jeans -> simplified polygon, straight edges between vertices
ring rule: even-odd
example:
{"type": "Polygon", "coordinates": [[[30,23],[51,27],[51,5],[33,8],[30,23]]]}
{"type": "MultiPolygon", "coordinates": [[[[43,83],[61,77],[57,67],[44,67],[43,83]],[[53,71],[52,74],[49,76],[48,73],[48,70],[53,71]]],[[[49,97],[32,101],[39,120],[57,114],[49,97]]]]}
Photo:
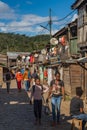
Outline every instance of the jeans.
{"type": "Polygon", "coordinates": [[[52,97],[51,101],[52,107],[52,114],[53,120],[55,123],[57,118],[57,122],[59,122],[60,116],[60,108],[62,96],[58,96],[60,97],[52,97]],[[57,111],[57,116],[56,114],[57,111]]]}
{"type": "Polygon", "coordinates": [[[83,120],[82,123],[82,130],[84,130],[85,125],[87,121],[87,114],[80,114],[78,115],[73,115],[72,117],[74,118],[83,120]]]}
{"type": "Polygon", "coordinates": [[[26,80],[24,81],[25,85],[25,90],[28,91],[30,86],[30,84],[29,80],[26,80]]]}

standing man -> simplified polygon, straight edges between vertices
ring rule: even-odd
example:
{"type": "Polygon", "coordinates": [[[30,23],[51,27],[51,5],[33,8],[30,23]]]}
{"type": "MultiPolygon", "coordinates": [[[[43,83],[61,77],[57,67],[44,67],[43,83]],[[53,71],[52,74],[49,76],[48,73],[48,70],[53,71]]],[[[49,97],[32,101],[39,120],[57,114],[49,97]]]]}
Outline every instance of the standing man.
{"type": "Polygon", "coordinates": [[[64,88],[64,83],[60,78],[60,73],[58,72],[56,72],[55,77],[56,78],[52,80],[50,84],[50,89],[48,95],[48,97],[46,101],[47,103],[49,98],[51,95],[51,99],[52,111],[52,115],[53,119],[52,126],[55,126],[57,122],[57,124],[59,124],[60,118],[60,108],[62,97],[63,95],[63,100],[65,95],[64,88]],[[57,110],[57,116],[56,113],[56,108],[57,110]]]}
{"type": "Polygon", "coordinates": [[[7,93],[9,93],[11,81],[11,74],[9,70],[8,68],[6,75],[5,74],[6,80],[7,93]]]}

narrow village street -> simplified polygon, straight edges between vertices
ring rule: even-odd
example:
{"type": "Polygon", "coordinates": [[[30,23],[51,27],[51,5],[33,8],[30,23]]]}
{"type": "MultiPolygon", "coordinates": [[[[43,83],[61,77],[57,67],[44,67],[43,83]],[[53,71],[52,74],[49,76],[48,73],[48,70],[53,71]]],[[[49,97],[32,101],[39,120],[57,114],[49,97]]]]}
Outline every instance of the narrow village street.
{"type": "Polygon", "coordinates": [[[16,0],[0,0],[0,13],[1,11],[0,20],[0,82],[0,130],[87,130],[87,0],[68,0],[64,1],[52,0],[48,1],[46,0],[42,1],[32,0],[21,0],[20,2],[16,0]],[[46,105],[49,105],[50,112],[46,115],[46,105]],[[10,92],[8,91],[10,87],[10,92]],[[34,121],[36,117],[36,122],[34,121]],[[31,101],[34,99],[34,102],[31,101]]]}
{"type": "Polygon", "coordinates": [[[50,126],[50,122],[52,117],[51,115],[49,116],[44,114],[44,111],[42,114],[42,125],[40,126],[36,126],[35,127],[34,122],[33,107],[34,106],[29,104],[29,99],[28,95],[25,91],[23,87],[22,92],[19,93],[17,90],[17,88],[15,80],[12,80],[10,93],[9,94],[6,92],[6,88],[5,83],[0,90],[0,130],[32,130],[30,129],[35,130],[54,130],[52,129],[57,130],[69,130],[71,125],[69,122],[70,122],[70,121],[63,119],[69,115],[69,101],[62,102],[61,111],[62,116],[61,121],[61,125],[59,126],[54,127],[54,128],[50,126]]]}
{"type": "Polygon", "coordinates": [[[35,126],[34,123],[33,107],[34,106],[29,104],[29,97],[27,93],[25,91],[23,86],[21,93],[20,91],[20,94],[17,90],[16,81],[12,79],[10,92],[9,95],[6,91],[6,87],[4,83],[1,89],[0,87],[0,130],[49,130],[47,129],[52,130],[71,130],[71,120],[68,118],[69,114],[69,100],[63,101],[62,100],[61,109],[61,124],[56,126],[57,127],[51,127],[50,122],[51,124],[52,116],[50,115],[45,115],[44,112],[44,108],[43,106],[42,119],[42,124],[40,127],[39,125],[35,126]]]}

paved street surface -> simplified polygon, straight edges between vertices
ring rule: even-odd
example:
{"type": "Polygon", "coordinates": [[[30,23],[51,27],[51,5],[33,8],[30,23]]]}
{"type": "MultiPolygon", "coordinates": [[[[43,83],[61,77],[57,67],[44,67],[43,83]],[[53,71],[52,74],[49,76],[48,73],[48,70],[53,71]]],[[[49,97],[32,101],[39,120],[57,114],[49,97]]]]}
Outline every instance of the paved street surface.
{"type": "MultiPolygon", "coordinates": [[[[49,116],[44,114],[44,112],[43,110],[42,117],[42,124],[40,127],[39,125],[35,126],[34,123],[33,107],[34,106],[29,104],[29,94],[25,92],[24,87],[23,88],[21,92],[19,93],[17,90],[16,82],[13,80],[11,84],[11,89],[9,95],[6,91],[6,88],[5,83],[1,89],[0,87],[0,130],[70,130],[71,126],[71,120],[68,119],[69,113],[69,101],[62,102],[61,107],[61,124],[56,126],[57,127],[52,127],[51,128],[50,123],[52,119],[52,117],[50,114],[49,116]]],[[[43,109],[44,111],[44,106],[43,109]]]]}

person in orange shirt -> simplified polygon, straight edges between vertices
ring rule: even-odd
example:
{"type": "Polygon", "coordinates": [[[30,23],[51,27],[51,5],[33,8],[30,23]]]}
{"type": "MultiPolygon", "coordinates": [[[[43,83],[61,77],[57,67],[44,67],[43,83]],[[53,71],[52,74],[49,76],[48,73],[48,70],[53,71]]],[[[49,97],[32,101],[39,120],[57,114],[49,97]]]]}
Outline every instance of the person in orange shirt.
{"type": "Polygon", "coordinates": [[[28,68],[26,68],[24,74],[23,73],[23,78],[25,85],[25,90],[28,91],[29,91],[30,86],[30,82],[31,76],[30,72],[28,68]]]}
{"type": "Polygon", "coordinates": [[[17,71],[15,76],[16,78],[18,91],[20,92],[21,90],[21,86],[23,78],[23,76],[19,68],[18,71],[17,71]]]}

